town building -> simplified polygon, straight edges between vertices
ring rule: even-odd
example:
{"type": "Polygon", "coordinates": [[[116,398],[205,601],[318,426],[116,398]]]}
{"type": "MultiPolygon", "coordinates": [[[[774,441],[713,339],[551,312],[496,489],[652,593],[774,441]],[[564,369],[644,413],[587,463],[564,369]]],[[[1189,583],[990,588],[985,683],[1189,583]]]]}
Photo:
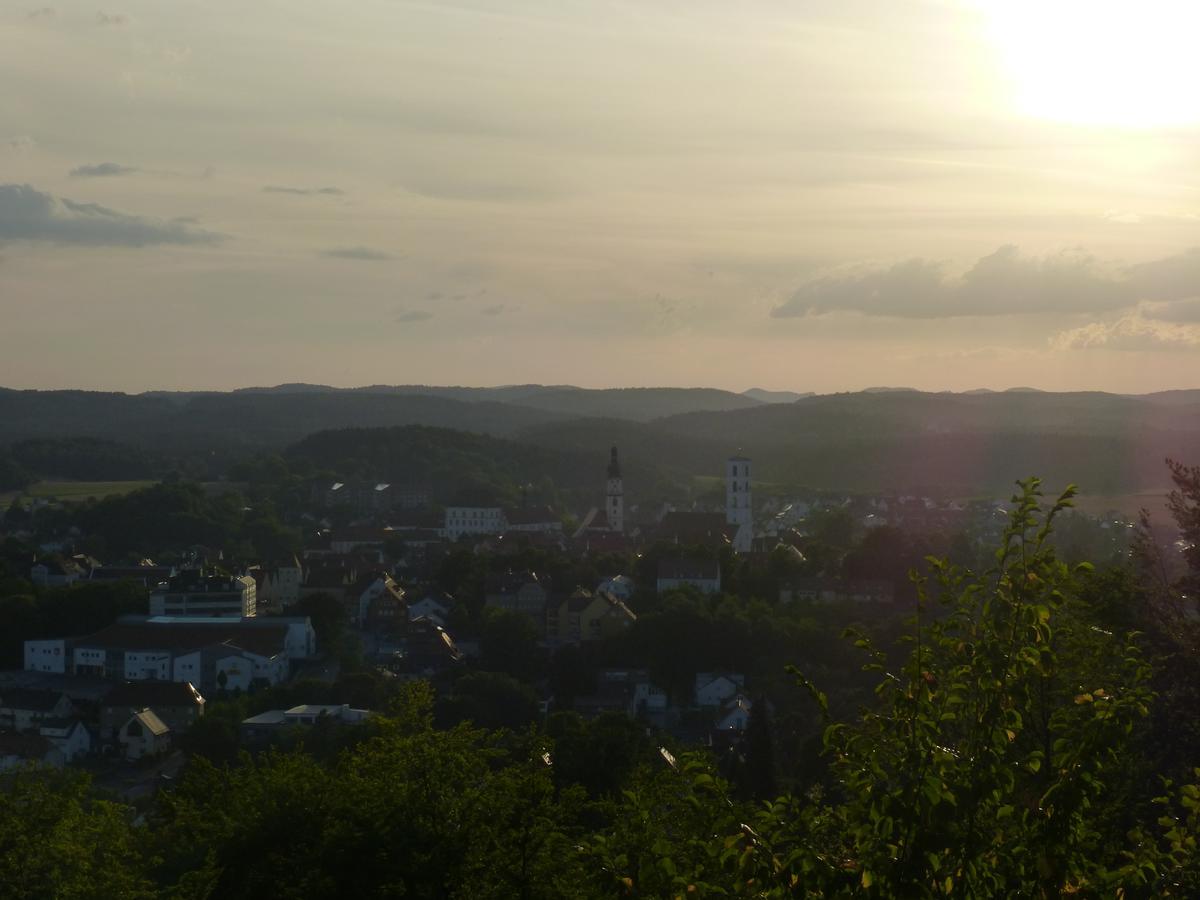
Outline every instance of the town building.
{"type": "Polygon", "coordinates": [[[546,608],[545,639],[556,644],[576,644],[610,638],[622,632],[636,621],[636,615],[621,601],[612,595],[601,592],[594,593],[578,587],[573,593],[557,602],[550,603],[546,608]]]}
{"type": "Polygon", "coordinates": [[[80,757],[88,755],[91,751],[91,736],[86,727],[77,718],[48,718],[41,721],[36,732],[51,743],[62,754],[64,763],[69,763],[80,757]]]}
{"type": "Polygon", "coordinates": [[[144,758],[160,756],[169,750],[172,736],[170,728],[150,709],[139,711],[131,715],[118,731],[118,741],[122,749],[124,758],[129,761],[136,761],[144,758]]]}
{"type": "Polygon", "coordinates": [[[242,721],[240,731],[241,740],[248,745],[258,745],[269,743],[285,728],[312,726],[320,722],[336,722],[348,724],[358,724],[375,715],[371,710],[351,708],[348,704],[335,705],[303,704],[284,710],[280,709],[270,710],[242,721]]]}
{"type": "Polygon", "coordinates": [[[624,533],[624,511],[623,482],[617,447],[614,445],[611,449],[610,459],[607,471],[606,496],[606,504],[605,508],[609,529],[618,533],[624,533]]]}
{"type": "Polygon", "coordinates": [[[737,553],[746,553],[750,551],[753,540],[753,520],[751,460],[742,456],[733,456],[726,461],[726,522],[735,529],[732,545],[737,553]]]}
{"type": "Polygon", "coordinates": [[[509,529],[503,508],[490,506],[448,506],[445,510],[443,530],[445,537],[451,540],[456,540],[465,535],[494,535],[501,534],[509,529]]]}
{"type": "Polygon", "coordinates": [[[721,586],[719,561],[691,558],[661,559],[658,563],[656,588],[659,595],[670,590],[690,586],[695,588],[704,594],[720,593],[721,586]]]}
{"type": "Polygon", "coordinates": [[[151,590],[149,601],[149,615],[154,616],[188,617],[210,616],[240,619],[255,616],[257,611],[257,586],[254,578],[248,575],[232,577],[214,574],[205,574],[203,570],[185,570],[167,582],[158,585],[151,590]]]}
{"type": "Polygon", "coordinates": [[[0,696],[0,729],[21,732],[36,730],[40,722],[49,719],[70,718],[74,713],[74,707],[66,694],[60,691],[31,688],[12,687],[6,688],[0,696]]]}
{"type": "Polygon", "coordinates": [[[37,587],[64,587],[69,586],[86,577],[87,573],[75,560],[69,558],[55,557],[48,557],[37,561],[30,567],[30,581],[37,587]]]}
{"type": "Polygon", "coordinates": [[[889,605],[894,602],[895,589],[893,583],[885,580],[867,579],[844,579],[813,577],[796,577],[780,586],[779,603],[804,602],[819,604],[872,604],[889,605]]]}
{"type": "Polygon", "coordinates": [[[114,624],[85,637],[25,641],[25,670],[89,676],[126,681],[167,681],[190,682],[204,691],[217,689],[246,690],[256,683],[275,685],[290,677],[291,663],[316,655],[315,633],[308,617],[285,617],[229,619],[217,617],[182,618],[135,616],[121,616],[114,624]]]}
{"type": "Polygon", "coordinates": [[[194,685],[188,682],[152,681],[126,682],[113,688],[99,704],[99,734],[102,742],[118,741],[120,729],[134,713],[149,708],[176,734],[185,734],[203,714],[206,701],[194,685]]]}

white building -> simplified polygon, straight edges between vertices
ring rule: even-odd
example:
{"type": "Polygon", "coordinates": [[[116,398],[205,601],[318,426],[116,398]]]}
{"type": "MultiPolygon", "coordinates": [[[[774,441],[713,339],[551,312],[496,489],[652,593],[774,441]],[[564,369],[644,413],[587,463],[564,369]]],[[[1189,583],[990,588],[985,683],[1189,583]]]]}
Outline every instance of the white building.
{"type": "Polygon", "coordinates": [[[62,753],[65,762],[70,763],[77,757],[87,755],[91,749],[91,737],[86,727],[77,719],[46,719],[41,722],[38,730],[40,735],[45,738],[62,753]]]}
{"type": "Polygon", "coordinates": [[[735,456],[728,459],[726,465],[726,523],[737,528],[733,543],[734,550],[740,553],[750,552],[753,540],[752,473],[751,459],[740,456],[735,456]]]}
{"type": "Polygon", "coordinates": [[[509,529],[503,508],[497,507],[477,507],[451,506],[445,508],[444,535],[451,540],[456,540],[464,535],[490,535],[501,534],[509,529]]]}
{"type": "Polygon", "coordinates": [[[618,456],[617,446],[613,446],[607,471],[606,496],[606,512],[609,529],[614,532],[623,533],[623,481],[618,456]]]}
{"type": "Polygon", "coordinates": [[[157,756],[167,751],[170,747],[171,735],[170,729],[152,710],[146,709],[133,714],[122,727],[118,734],[118,741],[123,746],[125,760],[135,761],[150,756],[157,756]]]}
{"type": "Polygon", "coordinates": [[[308,617],[253,617],[236,620],[217,617],[186,618],[122,616],[114,624],[86,637],[25,641],[25,666],[27,670],[117,679],[124,681],[187,681],[204,689],[248,687],[254,682],[275,685],[289,677],[291,661],[315,656],[315,635],[308,617]]]}
{"type": "Polygon", "coordinates": [[[744,675],[731,673],[696,673],[694,685],[694,702],[697,707],[719,707],[735,697],[743,690],[745,680],[744,675]]]}
{"type": "Polygon", "coordinates": [[[172,581],[158,586],[150,592],[149,615],[180,617],[213,616],[243,619],[257,614],[257,586],[255,580],[249,576],[227,578],[184,573],[172,581]]]}
{"type": "Polygon", "coordinates": [[[690,586],[697,588],[702,594],[711,594],[720,592],[720,564],[715,560],[693,559],[662,559],[658,565],[656,588],[659,595],[670,590],[690,586]]]}

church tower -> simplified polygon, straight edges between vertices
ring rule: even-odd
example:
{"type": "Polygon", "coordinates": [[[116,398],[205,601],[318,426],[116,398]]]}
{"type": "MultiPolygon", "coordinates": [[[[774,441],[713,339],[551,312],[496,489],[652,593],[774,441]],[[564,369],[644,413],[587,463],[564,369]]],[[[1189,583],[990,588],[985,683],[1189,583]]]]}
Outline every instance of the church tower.
{"type": "Polygon", "coordinates": [[[726,465],[726,523],[737,528],[733,546],[737,552],[749,552],[753,538],[753,525],[751,460],[741,456],[735,456],[728,459],[726,465]]]}
{"type": "Polygon", "coordinates": [[[613,445],[607,472],[606,505],[606,512],[609,529],[615,532],[623,532],[623,485],[617,447],[613,445]]]}

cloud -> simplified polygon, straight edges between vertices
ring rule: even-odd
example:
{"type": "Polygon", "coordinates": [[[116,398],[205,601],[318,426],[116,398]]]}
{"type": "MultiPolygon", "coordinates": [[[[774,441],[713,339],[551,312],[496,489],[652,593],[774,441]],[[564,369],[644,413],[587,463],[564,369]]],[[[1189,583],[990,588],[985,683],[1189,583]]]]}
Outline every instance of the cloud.
{"type": "Polygon", "coordinates": [[[318,195],[340,196],[345,193],[340,189],[335,187],[304,188],[291,186],[275,185],[266,185],[261,190],[266,193],[275,193],[305,196],[318,195]]]}
{"type": "Polygon", "coordinates": [[[979,260],[960,276],[949,275],[943,263],[913,258],[886,268],[831,275],[807,282],[771,311],[773,317],[793,317],[852,311],[865,315],[915,319],[1030,314],[1096,314],[1131,308],[1140,300],[1171,301],[1198,295],[1200,280],[1200,249],[1125,268],[1103,264],[1081,250],[1066,251],[1041,258],[1022,256],[1014,246],[1005,246],[979,260]]]}
{"type": "Polygon", "coordinates": [[[73,177],[105,177],[126,175],[138,172],[137,168],[110,162],[104,162],[99,164],[78,166],[70,171],[69,175],[73,177]]]}
{"type": "MultiPolygon", "coordinates": [[[[1163,303],[1143,304],[1142,311],[1144,316],[1158,321],[1180,323],[1200,323],[1200,295],[1189,299],[1163,303]]],[[[1200,285],[1195,289],[1200,293],[1200,285]]]]}
{"type": "Polygon", "coordinates": [[[1128,351],[1157,351],[1165,349],[1188,350],[1200,349],[1200,326],[1178,324],[1148,319],[1138,312],[1122,316],[1111,322],[1095,322],[1059,333],[1050,339],[1051,348],[1059,350],[1078,350],[1101,349],[1128,351]]]}
{"type": "Polygon", "coordinates": [[[503,304],[496,304],[481,308],[480,312],[484,315],[489,316],[497,316],[510,311],[509,307],[503,304]]]}
{"type": "Polygon", "coordinates": [[[395,259],[393,255],[383,251],[363,246],[353,246],[351,247],[336,248],[324,251],[322,255],[335,258],[364,261],[383,261],[395,259]]]}
{"type": "Polygon", "coordinates": [[[1194,248],[1183,253],[1130,267],[1129,276],[1138,289],[1139,299],[1170,301],[1200,296],[1200,248],[1194,248]]]}
{"type": "Polygon", "coordinates": [[[24,153],[32,151],[36,146],[36,142],[30,135],[15,135],[8,137],[0,138],[0,149],[5,149],[15,153],[24,153]]]}
{"type": "Polygon", "coordinates": [[[27,11],[27,18],[32,19],[48,19],[57,17],[57,12],[54,7],[45,6],[27,11]]]}
{"type": "Polygon", "coordinates": [[[0,188],[0,243],[7,241],[39,241],[106,246],[143,246],[155,244],[208,244],[221,240],[223,236],[185,223],[127,214],[95,204],[77,202],[39,191],[29,185],[3,184],[0,188]]]}
{"type": "Polygon", "coordinates": [[[1103,215],[1104,219],[1115,224],[1139,224],[1143,221],[1140,214],[1132,212],[1113,209],[1106,211],[1103,215]]]}
{"type": "Polygon", "coordinates": [[[100,11],[97,14],[97,24],[101,26],[114,26],[116,27],[123,26],[129,23],[129,17],[124,14],[100,11]]]}
{"type": "Polygon", "coordinates": [[[402,311],[396,315],[395,321],[405,323],[413,323],[430,320],[434,314],[424,310],[409,310],[407,311],[402,311]]]}

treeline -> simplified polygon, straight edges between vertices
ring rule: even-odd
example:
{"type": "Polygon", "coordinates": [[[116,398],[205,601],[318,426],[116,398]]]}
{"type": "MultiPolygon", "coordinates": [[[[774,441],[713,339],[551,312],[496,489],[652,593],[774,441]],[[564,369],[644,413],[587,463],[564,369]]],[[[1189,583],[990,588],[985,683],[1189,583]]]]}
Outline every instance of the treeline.
{"type": "Polygon", "coordinates": [[[30,528],[35,542],[62,541],[109,564],[150,558],[165,564],[182,561],[180,554],[192,548],[207,551],[214,558],[221,554],[225,559],[267,561],[283,559],[298,551],[302,543],[300,531],[284,525],[270,497],[262,496],[251,500],[234,490],[208,490],[196,483],[170,480],[123,494],[30,512],[15,506],[5,512],[5,524],[11,528],[30,528]]]}

